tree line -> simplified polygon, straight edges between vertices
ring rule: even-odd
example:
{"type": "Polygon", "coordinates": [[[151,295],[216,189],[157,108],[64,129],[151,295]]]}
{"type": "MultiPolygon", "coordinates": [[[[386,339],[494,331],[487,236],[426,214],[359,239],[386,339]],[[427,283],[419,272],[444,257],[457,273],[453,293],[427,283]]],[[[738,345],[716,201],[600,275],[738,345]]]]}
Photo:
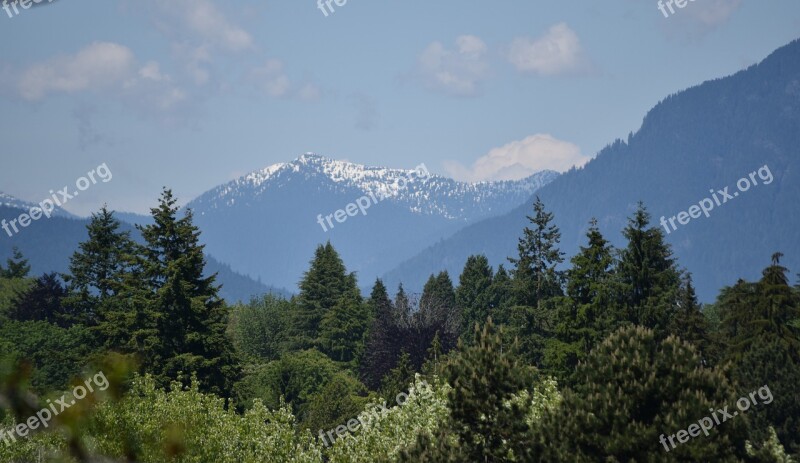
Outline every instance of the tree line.
{"type": "MultiPolygon", "coordinates": [[[[641,202],[623,231],[627,246],[616,250],[604,237],[595,220],[589,222],[585,245],[567,262],[559,247],[561,232],[538,197],[517,245],[517,255],[495,269],[484,255],[469,256],[456,283],[446,271],[430,276],[421,294],[410,294],[400,285],[392,294],[378,278],[366,298],[330,241],[318,247],[292,299],[262,294],[245,304],[228,305],[219,296],[215,276],[204,277],[205,258],[191,211],[180,213],[170,189],[163,190],[151,225],[137,227],[142,239],[133,239],[105,207],[95,214],[66,274],[28,278],[29,267],[18,251],[0,270],[0,344],[7,353],[2,397],[24,382],[40,396],[63,387],[88,364],[104,364],[109,353],[128,370],[119,374],[120,395],[85,418],[96,448],[81,440],[36,442],[82,460],[75,447],[130,461],[190,461],[192,455],[218,455],[204,443],[190,440],[187,430],[171,433],[174,418],[163,414],[162,433],[150,434],[132,420],[138,401],[156,398],[178,408],[187,395],[212,400],[203,411],[186,404],[185,414],[215,411],[221,422],[243,427],[253,417],[277,412],[288,428],[268,428],[294,449],[298,461],[400,461],[791,461],[789,455],[800,456],[800,400],[796,386],[800,377],[800,288],[792,287],[778,252],[755,283],[742,280],[722,289],[714,304],[698,304],[690,273],[681,268],[641,202]],[[659,442],[659,435],[679,429],[767,383],[775,401],[667,453],[659,442]],[[314,434],[346,423],[374,403],[411,389],[419,399],[395,410],[374,427],[323,450],[314,434]],[[112,418],[129,424],[122,436],[114,436],[102,427],[112,418]],[[174,440],[176,447],[165,457],[163,444],[174,440]],[[432,389],[419,387],[421,377],[432,389]]],[[[251,461],[274,461],[274,447],[251,461]]],[[[0,418],[9,422],[15,414],[5,410],[0,418]]]]}

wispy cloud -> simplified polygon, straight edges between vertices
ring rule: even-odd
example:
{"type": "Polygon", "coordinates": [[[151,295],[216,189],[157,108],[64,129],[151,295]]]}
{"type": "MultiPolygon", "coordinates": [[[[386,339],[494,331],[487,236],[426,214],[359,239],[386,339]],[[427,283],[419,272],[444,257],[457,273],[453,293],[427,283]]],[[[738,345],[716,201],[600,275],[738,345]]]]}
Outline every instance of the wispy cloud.
{"type": "Polygon", "coordinates": [[[246,79],[249,83],[265,95],[275,98],[293,98],[305,101],[315,101],[322,97],[322,91],[318,86],[310,82],[302,83],[294,83],[285,72],[285,65],[281,60],[275,59],[268,59],[262,65],[252,68],[249,72],[246,79]]]}
{"type": "Polygon", "coordinates": [[[588,69],[588,64],[578,35],[565,23],[560,23],[553,26],[543,35],[535,39],[524,37],[517,38],[511,43],[507,55],[509,62],[519,71],[532,74],[547,76],[578,73],[588,69]]]}
{"type": "Polygon", "coordinates": [[[159,63],[151,60],[140,66],[132,50],[123,45],[110,42],[95,42],[84,47],[73,54],[63,54],[27,66],[12,72],[14,85],[19,97],[32,102],[37,102],[58,94],[94,93],[131,104],[141,111],[162,113],[171,111],[187,100],[186,92],[174,84],[170,76],[162,72],[159,63]]]}
{"type": "Polygon", "coordinates": [[[426,86],[431,89],[455,96],[474,96],[480,93],[481,82],[487,77],[489,68],[486,57],[488,49],[487,45],[478,37],[471,35],[462,35],[455,40],[455,49],[449,49],[440,42],[434,42],[427,46],[418,59],[418,74],[426,86]]]}
{"type": "Polygon", "coordinates": [[[185,30],[193,34],[192,39],[225,50],[237,52],[250,49],[255,45],[251,34],[228,19],[223,11],[219,9],[209,0],[164,0],[155,2],[156,7],[164,14],[168,15],[181,23],[185,30]]]}
{"type": "Polygon", "coordinates": [[[21,72],[17,84],[20,96],[27,100],[41,100],[51,93],[73,93],[91,89],[98,89],[118,85],[131,75],[135,62],[134,54],[129,48],[115,43],[103,42],[95,42],[72,55],[61,55],[30,66],[21,72]]]}
{"type": "Polygon", "coordinates": [[[582,166],[592,158],[582,155],[579,147],[575,144],[557,139],[548,134],[536,134],[519,141],[514,141],[503,146],[492,149],[489,153],[475,161],[471,167],[467,167],[456,161],[447,161],[443,164],[447,172],[455,179],[469,182],[507,180],[516,180],[524,178],[543,170],[552,170],[563,172],[574,166],[582,166]]]}

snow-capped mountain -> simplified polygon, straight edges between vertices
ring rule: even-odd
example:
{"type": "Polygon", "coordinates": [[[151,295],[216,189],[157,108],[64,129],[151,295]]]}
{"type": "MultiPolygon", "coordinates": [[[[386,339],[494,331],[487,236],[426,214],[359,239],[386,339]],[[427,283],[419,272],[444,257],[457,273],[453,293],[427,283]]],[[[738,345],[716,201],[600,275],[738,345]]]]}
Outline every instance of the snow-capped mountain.
{"type": "Polygon", "coordinates": [[[484,218],[503,214],[528,201],[536,191],[560,175],[552,171],[544,171],[518,181],[464,183],[429,173],[423,164],[407,170],[365,166],[308,153],[290,162],[275,164],[210,190],[189,203],[187,207],[193,210],[208,252],[239,271],[274,285],[293,289],[307,267],[316,246],[329,240],[340,252],[348,268],[358,272],[361,284],[367,285],[378,275],[407,258],[468,224],[484,218]],[[350,216],[344,224],[334,221],[331,230],[320,226],[317,219],[334,213],[363,196],[386,198],[372,204],[365,215],[350,216]]]}
{"type": "Polygon", "coordinates": [[[427,167],[423,164],[416,170],[407,170],[368,166],[330,159],[313,153],[306,153],[292,162],[275,164],[213,189],[194,200],[190,206],[197,211],[222,208],[237,205],[254,205],[259,197],[286,183],[299,179],[329,188],[332,193],[349,193],[355,190],[367,195],[372,193],[389,197],[391,202],[408,207],[410,211],[427,215],[437,215],[449,219],[469,221],[487,215],[495,215],[510,208],[507,203],[518,203],[526,200],[538,189],[555,179],[560,174],[548,170],[542,171],[522,180],[512,181],[466,183],[428,173],[428,178],[421,178],[427,167]]]}

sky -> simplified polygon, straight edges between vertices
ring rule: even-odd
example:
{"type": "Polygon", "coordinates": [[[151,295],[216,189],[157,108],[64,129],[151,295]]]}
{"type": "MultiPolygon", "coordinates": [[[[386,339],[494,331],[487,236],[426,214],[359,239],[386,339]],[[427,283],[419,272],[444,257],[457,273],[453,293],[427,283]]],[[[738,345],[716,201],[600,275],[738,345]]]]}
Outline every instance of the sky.
{"type": "Polygon", "coordinates": [[[800,3],[796,0],[688,0],[685,6],[659,9],[658,0],[474,1],[436,0],[376,1],[350,0],[318,4],[316,0],[44,0],[35,7],[0,10],[0,150],[0,191],[35,203],[104,165],[113,177],[90,185],[63,207],[84,216],[106,204],[115,210],[145,213],[154,205],[163,185],[172,188],[183,204],[217,185],[272,164],[290,161],[307,151],[362,164],[409,169],[423,162],[434,173],[466,181],[517,179],[546,168],[561,171],[585,163],[606,145],[637,130],[646,112],[664,97],[704,81],[732,74],[760,61],[776,49],[800,37],[800,3]]]}

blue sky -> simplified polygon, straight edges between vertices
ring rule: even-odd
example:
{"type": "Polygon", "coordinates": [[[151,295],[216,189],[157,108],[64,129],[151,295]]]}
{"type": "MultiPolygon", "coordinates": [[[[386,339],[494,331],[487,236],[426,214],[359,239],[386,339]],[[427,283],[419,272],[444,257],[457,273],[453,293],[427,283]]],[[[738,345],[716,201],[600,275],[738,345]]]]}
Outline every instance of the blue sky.
{"type": "Polygon", "coordinates": [[[183,202],[238,176],[310,151],[363,164],[408,168],[424,162],[432,172],[470,181],[517,178],[544,167],[560,170],[585,162],[606,144],[637,129],[647,110],[667,95],[712,78],[731,74],[766,57],[770,52],[800,36],[800,4],[795,0],[695,0],[665,19],[654,0],[468,2],[451,0],[390,2],[349,0],[326,17],[313,0],[119,0],[56,0],[9,16],[0,9],[0,86],[1,191],[36,203],[105,162],[114,180],[93,186],[65,206],[74,213],[88,214],[107,202],[113,209],[144,212],[154,203],[163,184],[173,188],[183,202]]]}

